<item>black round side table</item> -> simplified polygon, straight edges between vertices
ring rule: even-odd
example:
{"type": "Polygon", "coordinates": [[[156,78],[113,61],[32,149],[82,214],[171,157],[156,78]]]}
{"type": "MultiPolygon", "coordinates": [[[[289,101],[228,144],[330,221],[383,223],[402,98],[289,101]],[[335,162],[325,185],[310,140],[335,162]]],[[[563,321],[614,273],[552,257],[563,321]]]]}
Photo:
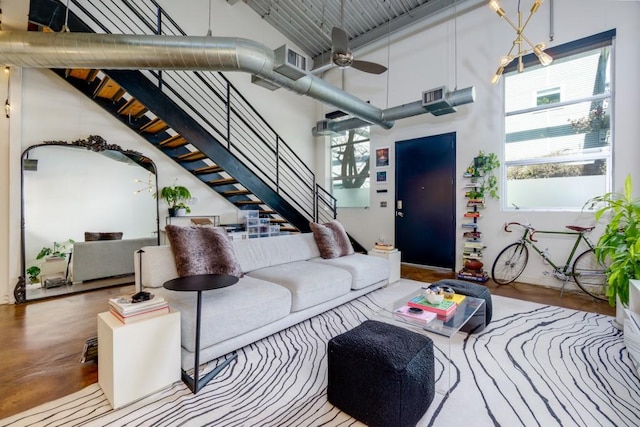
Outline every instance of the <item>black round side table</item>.
{"type": "Polygon", "coordinates": [[[183,368],[182,373],[182,379],[189,387],[191,391],[195,394],[233,360],[238,356],[235,353],[212,371],[205,375],[203,378],[199,379],[199,364],[200,342],[201,318],[202,291],[214,290],[230,286],[238,282],[238,278],[234,276],[226,274],[203,274],[201,275],[185,276],[167,281],[163,285],[164,288],[175,291],[197,291],[197,297],[196,331],[195,352],[195,362],[193,379],[183,368]]]}

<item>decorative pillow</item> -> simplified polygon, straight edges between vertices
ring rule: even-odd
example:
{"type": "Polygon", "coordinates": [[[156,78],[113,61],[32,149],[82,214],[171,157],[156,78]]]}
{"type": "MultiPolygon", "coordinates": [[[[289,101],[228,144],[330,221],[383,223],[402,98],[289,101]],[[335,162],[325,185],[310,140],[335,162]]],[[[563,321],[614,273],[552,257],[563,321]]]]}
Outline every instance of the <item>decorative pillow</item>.
{"type": "Polygon", "coordinates": [[[353,248],[346,232],[341,224],[336,219],[323,224],[309,223],[322,258],[329,259],[354,254],[353,248]]]}
{"type": "Polygon", "coordinates": [[[241,278],[243,274],[235,255],[231,241],[227,233],[223,228],[211,227],[184,227],[172,225],[166,225],[165,230],[174,255],[177,272],[180,277],[202,274],[228,274],[241,278]]]}

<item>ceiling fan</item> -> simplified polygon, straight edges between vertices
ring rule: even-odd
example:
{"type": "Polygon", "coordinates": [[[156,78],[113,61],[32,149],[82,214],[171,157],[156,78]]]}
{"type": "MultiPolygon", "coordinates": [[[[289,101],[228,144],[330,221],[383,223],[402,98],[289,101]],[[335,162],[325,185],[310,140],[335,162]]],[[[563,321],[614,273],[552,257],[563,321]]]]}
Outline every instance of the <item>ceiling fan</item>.
{"type": "Polygon", "coordinates": [[[332,63],[341,68],[347,68],[351,67],[367,73],[378,74],[384,73],[388,69],[384,66],[376,63],[354,59],[353,54],[348,47],[348,37],[346,33],[342,28],[334,27],[332,30],[332,63]]]}

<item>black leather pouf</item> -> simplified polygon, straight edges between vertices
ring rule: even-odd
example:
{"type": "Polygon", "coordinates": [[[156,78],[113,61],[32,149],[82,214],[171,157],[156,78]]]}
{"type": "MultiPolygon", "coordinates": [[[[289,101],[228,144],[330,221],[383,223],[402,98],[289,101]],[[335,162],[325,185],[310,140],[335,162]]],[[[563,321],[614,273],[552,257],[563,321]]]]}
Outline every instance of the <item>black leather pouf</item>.
{"type": "Polygon", "coordinates": [[[412,331],[382,322],[368,320],[353,329],[331,339],[328,344],[328,401],[358,420],[370,426],[414,426],[422,417],[433,400],[435,391],[433,342],[430,338],[412,331]]]}

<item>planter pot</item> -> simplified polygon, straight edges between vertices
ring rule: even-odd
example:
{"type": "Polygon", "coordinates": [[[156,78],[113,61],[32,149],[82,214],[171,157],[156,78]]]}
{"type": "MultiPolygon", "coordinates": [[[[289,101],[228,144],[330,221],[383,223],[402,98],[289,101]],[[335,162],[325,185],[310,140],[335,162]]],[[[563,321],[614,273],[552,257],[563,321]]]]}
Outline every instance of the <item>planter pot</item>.
{"type": "Polygon", "coordinates": [[[187,213],[185,208],[180,208],[176,210],[176,216],[180,217],[185,216],[186,216],[186,212],[187,213]]]}
{"type": "Polygon", "coordinates": [[[177,209],[173,208],[169,208],[168,210],[170,218],[171,217],[176,217],[177,215],[177,209]]]}
{"type": "Polygon", "coordinates": [[[640,316],[627,308],[624,330],[624,342],[630,357],[636,369],[636,371],[640,376],[640,316]]]}

